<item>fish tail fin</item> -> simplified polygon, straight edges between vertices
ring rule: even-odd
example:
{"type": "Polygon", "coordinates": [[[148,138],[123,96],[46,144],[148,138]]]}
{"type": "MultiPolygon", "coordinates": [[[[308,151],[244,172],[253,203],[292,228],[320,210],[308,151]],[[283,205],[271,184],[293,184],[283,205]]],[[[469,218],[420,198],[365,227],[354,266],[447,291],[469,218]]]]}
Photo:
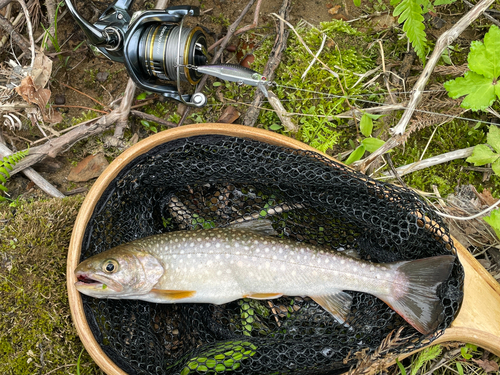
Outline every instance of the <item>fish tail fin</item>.
{"type": "Polygon", "coordinates": [[[406,280],[404,289],[404,292],[397,292],[388,297],[387,296],[379,297],[416,329],[421,333],[426,335],[435,331],[443,320],[444,316],[444,310],[441,301],[437,295],[437,290],[440,285],[448,279],[456,256],[448,255],[443,255],[395,264],[397,270],[403,274],[406,280]]]}

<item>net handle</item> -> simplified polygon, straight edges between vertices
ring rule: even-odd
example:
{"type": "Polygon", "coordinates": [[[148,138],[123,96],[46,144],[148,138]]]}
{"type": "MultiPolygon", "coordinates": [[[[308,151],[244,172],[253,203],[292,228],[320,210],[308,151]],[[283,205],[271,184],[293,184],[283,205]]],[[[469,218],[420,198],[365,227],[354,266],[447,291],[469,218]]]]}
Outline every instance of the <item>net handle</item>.
{"type": "MultiPolygon", "coordinates": [[[[334,158],[294,139],[269,131],[241,125],[206,123],[202,124],[188,125],[164,131],[147,138],[128,149],[114,160],[95,182],[84,201],[77,217],[73,230],[68,253],[67,268],[67,284],[69,301],[72,317],[78,333],[87,351],[104,372],[109,375],[126,375],[102,350],[92,334],[85,317],[81,296],[74,286],[76,280],[74,270],[78,264],[81,253],[81,246],[86,228],[99,199],[107,187],[124,167],[137,157],[162,144],[178,139],[202,135],[223,135],[249,139],[277,146],[312,151],[338,163],[334,158]]],[[[457,240],[453,239],[459,258],[465,269],[464,300],[460,311],[454,322],[436,342],[459,341],[476,344],[500,356],[500,285],[457,240]]],[[[426,228],[434,228],[433,223],[426,222],[426,228]]]]}

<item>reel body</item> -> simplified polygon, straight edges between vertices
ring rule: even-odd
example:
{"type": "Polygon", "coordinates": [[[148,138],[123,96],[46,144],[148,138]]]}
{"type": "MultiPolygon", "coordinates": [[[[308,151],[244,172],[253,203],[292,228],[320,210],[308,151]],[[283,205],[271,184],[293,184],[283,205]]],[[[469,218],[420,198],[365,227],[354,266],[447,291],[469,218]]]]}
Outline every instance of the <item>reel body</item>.
{"type": "Polygon", "coordinates": [[[79,15],[70,0],[66,0],[69,11],[85,33],[90,43],[111,60],[124,63],[128,73],[138,87],[148,91],[160,93],[166,97],[179,101],[191,106],[200,107],[206,104],[206,97],[201,93],[182,95],[180,85],[181,81],[187,82],[195,86],[203,76],[194,69],[188,69],[187,66],[201,66],[207,64],[207,43],[205,33],[198,27],[192,28],[182,27],[185,16],[199,16],[199,8],[190,6],[178,6],[170,7],[164,10],[157,10],[136,12],[131,17],[128,10],[133,0],[118,0],[103,13],[95,24],[91,24],[79,15]],[[176,85],[172,83],[166,81],[176,81],[176,85]]]}

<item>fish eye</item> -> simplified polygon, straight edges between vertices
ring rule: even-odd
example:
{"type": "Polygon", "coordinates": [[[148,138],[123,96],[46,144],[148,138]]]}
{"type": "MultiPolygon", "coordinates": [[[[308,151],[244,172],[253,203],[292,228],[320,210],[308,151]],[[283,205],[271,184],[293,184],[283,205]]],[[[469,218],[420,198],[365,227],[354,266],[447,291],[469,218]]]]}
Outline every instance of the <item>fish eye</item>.
{"type": "Polygon", "coordinates": [[[111,259],[108,260],[103,263],[103,271],[107,273],[113,273],[117,272],[119,267],[117,262],[115,260],[111,259]]]}

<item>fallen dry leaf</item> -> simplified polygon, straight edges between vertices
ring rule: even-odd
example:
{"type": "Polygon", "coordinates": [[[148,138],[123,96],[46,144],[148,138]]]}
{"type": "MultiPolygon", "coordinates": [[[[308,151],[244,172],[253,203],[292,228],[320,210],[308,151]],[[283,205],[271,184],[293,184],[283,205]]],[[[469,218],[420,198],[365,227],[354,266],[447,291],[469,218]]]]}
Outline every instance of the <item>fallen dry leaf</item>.
{"type": "Polygon", "coordinates": [[[341,7],[340,5],[336,5],[332,7],[328,10],[328,11],[329,14],[333,15],[337,14],[339,10],[341,7]]]}
{"type": "Polygon", "coordinates": [[[497,199],[493,197],[489,189],[484,189],[482,193],[478,195],[480,196],[479,197],[486,205],[490,206],[496,203],[497,201],[497,199]]]}
{"type": "Polygon", "coordinates": [[[499,371],[499,366],[497,362],[490,360],[475,359],[473,358],[472,360],[483,369],[486,373],[491,372],[495,372],[499,371]]]}
{"type": "Polygon", "coordinates": [[[15,88],[16,92],[27,102],[31,104],[36,104],[39,108],[41,112],[42,116],[44,120],[50,123],[57,123],[62,121],[62,116],[60,113],[56,112],[51,109],[46,108],[51,95],[51,91],[47,89],[36,89],[32,76],[27,76],[22,80],[20,85],[15,88]]]}
{"type": "Polygon", "coordinates": [[[42,53],[38,53],[35,58],[32,71],[33,82],[36,90],[39,90],[45,87],[47,83],[50,78],[52,70],[52,60],[46,56],[42,53]]]}

